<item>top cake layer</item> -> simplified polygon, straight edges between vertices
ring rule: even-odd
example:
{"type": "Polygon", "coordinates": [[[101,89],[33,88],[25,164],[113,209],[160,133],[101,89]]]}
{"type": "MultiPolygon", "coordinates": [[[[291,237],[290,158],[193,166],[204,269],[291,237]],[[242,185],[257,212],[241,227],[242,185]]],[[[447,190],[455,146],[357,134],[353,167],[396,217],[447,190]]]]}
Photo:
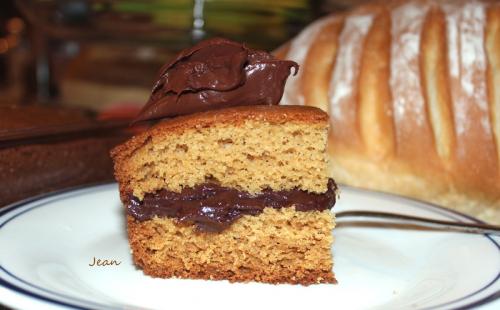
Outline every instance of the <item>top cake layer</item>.
{"type": "Polygon", "coordinates": [[[120,186],[120,190],[123,200],[130,194],[142,200],[145,194],[164,189],[175,192],[210,181],[217,181],[220,185],[251,193],[258,193],[266,189],[277,191],[281,190],[298,189],[315,193],[326,193],[328,182],[326,148],[328,125],[328,115],[319,109],[311,107],[293,106],[252,106],[250,107],[239,107],[193,114],[162,121],[148,131],[136,136],[113,150],[112,155],[115,162],[115,174],[120,186]]]}

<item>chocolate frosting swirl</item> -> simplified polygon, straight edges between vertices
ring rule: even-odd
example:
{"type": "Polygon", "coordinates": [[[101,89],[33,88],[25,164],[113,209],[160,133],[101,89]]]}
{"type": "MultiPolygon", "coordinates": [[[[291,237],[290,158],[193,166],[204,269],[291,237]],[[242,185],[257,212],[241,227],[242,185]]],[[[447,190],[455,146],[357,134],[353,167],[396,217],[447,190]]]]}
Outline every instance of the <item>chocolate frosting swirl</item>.
{"type": "Polygon", "coordinates": [[[151,120],[188,114],[214,109],[244,105],[273,105],[278,104],[283,94],[285,83],[293,66],[295,75],[298,70],[298,64],[292,61],[285,61],[276,59],[270,54],[264,51],[254,50],[248,48],[243,44],[220,38],[216,38],[200,42],[194,46],[181,52],[176,58],[161,69],[159,77],[153,88],[150,98],[137,117],[134,122],[151,120]]]}

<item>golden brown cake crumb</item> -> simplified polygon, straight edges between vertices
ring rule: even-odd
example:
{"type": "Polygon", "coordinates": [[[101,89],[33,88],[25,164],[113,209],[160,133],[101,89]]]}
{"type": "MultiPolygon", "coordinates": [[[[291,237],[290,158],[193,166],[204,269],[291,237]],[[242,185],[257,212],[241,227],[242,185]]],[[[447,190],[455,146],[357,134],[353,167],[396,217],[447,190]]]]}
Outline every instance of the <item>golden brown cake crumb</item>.
{"type": "Polygon", "coordinates": [[[200,113],[163,121],[151,129],[113,150],[112,155],[115,161],[115,174],[120,186],[121,193],[131,193],[142,200],[144,194],[163,189],[179,192],[183,187],[191,187],[203,183],[208,179],[216,179],[222,186],[231,187],[252,193],[259,192],[265,188],[276,190],[283,190],[295,188],[317,193],[325,192],[328,179],[327,171],[326,144],[328,125],[328,115],[317,108],[293,106],[260,106],[256,107],[241,107],[200,113]]]}
{"type": "Polygon", "coordinates": [[[166,218],[155,218],[141,223],[128,215],[128,233],[134,261],[146,274],[157,277],[171,277],[218,280],[227,279],[232,282],[237,281],[241,282],[254,281],[273,283],[313,284],[318,283],[336,283],[332,270],[331,247],[333,240],[331,232],[334,226],[334,218],[329,210],[322,211],[300,212],[291,207],[279,209],[266,208],[262,214],[255,216],[244,216],[222,233],[201,233],[196,231],[193,226],[177,225],[174,219],[166,218]]]}

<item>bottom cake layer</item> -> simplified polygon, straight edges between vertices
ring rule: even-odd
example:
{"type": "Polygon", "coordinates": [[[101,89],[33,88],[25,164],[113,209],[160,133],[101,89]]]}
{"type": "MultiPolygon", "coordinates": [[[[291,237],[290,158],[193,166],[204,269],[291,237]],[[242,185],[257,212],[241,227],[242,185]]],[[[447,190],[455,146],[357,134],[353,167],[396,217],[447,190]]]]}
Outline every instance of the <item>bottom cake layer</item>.
{"type": "Polygon", "coordinates": [[[253,281],[271,283],[313,284],[318,283],[336,283],[332,269],[333,263],[331,249],[333,239],[331,232],[334,226],[334,218],[330,210],[301,212],[292,207],[279,209],[265,208],[263,213],[255,216],[245,215],[220,233],[206,233],[197,231],[193,225],[179,224],[174,219],[157,217],[141,222],[128,215],[128,234],[135,264],[143,269],[144,273],[152,276],[165,278],[172,277],[219,280],[227,279],[232,282],[242,282],[253,281]]]}

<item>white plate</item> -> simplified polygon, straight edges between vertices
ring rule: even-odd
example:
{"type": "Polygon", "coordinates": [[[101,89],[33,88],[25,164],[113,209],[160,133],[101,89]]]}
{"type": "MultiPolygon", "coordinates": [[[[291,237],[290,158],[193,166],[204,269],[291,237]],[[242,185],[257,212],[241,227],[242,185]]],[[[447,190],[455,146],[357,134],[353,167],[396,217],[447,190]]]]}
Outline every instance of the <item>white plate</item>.
{"type": "MultiPolygon", "coordinates": [[[[170,279],[152,279],[133,267],[126,238],[123,209],[120,204],[116,184],[110,184],[61,193],[17,204],[0,211],[0,301],[17,308],[28,309],[52,309],[62,307],[104,309],[112,308],[181,309],[191,308],[204,309],[323,309],[327,308],[348,309],[376,308],[381,309],[431,308],[448,309],[465,308],[489,303],[489,308],[500,308],[500,302],[494,300],[500,298],[500,250],[498,237],[432,231],[353,226],[340,226],[333,231],[336,238],[333,250],[335,259],[334,271],[340,284],[303,286],[262,284],[258,283],[232,284],[225,281],[213,281],[170,279]],[[96,267],[89,265],[95,258],[121,261],[118,265],[96,267]]],[[[336,210],[366,209],[397,212],[440,219],[463,221],[474,221],[466,216],[422,203],[397,197],[343,187],[336,210]]]]}

